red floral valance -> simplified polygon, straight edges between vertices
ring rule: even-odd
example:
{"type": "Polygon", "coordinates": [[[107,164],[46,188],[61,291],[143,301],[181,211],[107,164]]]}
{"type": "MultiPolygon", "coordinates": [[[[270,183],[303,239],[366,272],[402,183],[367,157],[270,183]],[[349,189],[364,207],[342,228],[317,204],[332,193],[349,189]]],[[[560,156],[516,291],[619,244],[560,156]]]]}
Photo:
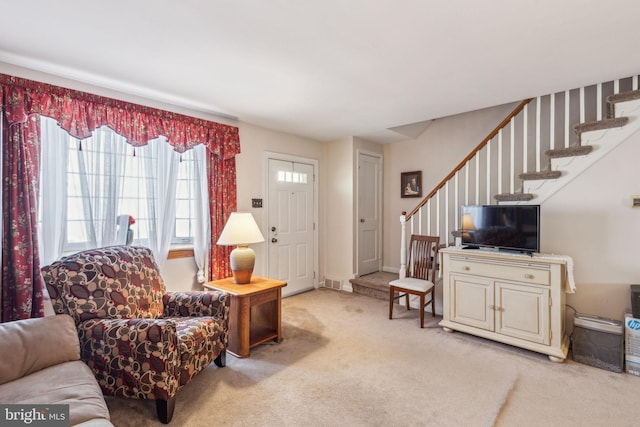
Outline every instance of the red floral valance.
{"type": "Polygon", "coordinates": [[[182,152],[200,143],[205,144],[218,158],[229,159],[240,153],[239,131],[237,127],[231,126],[100,96],[7,75],[0,74],[0,101],[4,106],[8,123],[25,123],[29,114],[40,114],[57,120],[58,124],[71,135],[80,139],[89,137],[96,128],[105,125],[124,137],[131,144],[135,146],[147,145],[148,141],[164,135],[177,152],[182,152]]]}

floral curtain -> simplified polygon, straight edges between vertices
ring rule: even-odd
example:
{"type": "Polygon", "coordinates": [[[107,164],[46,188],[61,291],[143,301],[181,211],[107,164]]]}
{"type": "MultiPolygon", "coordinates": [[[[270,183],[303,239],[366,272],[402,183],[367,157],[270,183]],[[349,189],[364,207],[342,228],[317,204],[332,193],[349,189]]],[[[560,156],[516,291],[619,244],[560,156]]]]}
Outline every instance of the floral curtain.
{"type": "Polygon", "coordinates": [[[40,114],[56,119],[59,125],[73,136],[80,139],[89,137],[96,128],[105,125],[126,138],[128,143],[135,146],[147,145],[148,141],[164,135],[177,152],[183,152],[195,145],[202,143],[218,156],[228,158],[240,153],[240,146],[238,128],[218,123],[86,93],[6,75],[0,73],[0,84],[4,87],[6,115],[10,123],[15,123],[15,118],[30,114],[40,114]]]}
{"type": "Polygon", "coordinates": [[[5,322],[33,317],[42,317],[44,313],[43,285],[40,271],[37,238],[37,198],[39,165],[40,123],[38,115],[28,117],[22,116],[20,122],[10,124],[3,115],[2,122],[2,171],[3,183],[2,187],[3,225],[2,260],[2,287],[1,298],[2,302],[1,321],[5,322]]]}
{"type": "Polygon", "coordinates": [[[240,154],[239,128],[192,117],[11,76],[0,74],[0,100],[2,108],[3,135],[2,139],[3,161],[3,238],[2,313],[2,321],[20,318],[41,316],[43,312],[42,285],[39,270],[36,206],[39,171],[39,116],[44,115],[55,119],[62,128],[78,139],[89,137],[96,128],[106,126],[125,137],[128,143],[135,146],[147,145],[148,141],[164,135],[177,152],[183,152],[198,144],[207,146],[210,159],[208,167],[212,218],[212,235],[211,266],[213,276],[229,275],[227,249],[218,247],[215,243],[229,215],[236,207],[235,155],[240,154]]]}
{"type": "Polygon", "coordinates": [[[215,280],[231,276],[231,271],[229,258],[233,247],[225,246],[220,246],[216,244],[230,214],[236,210],[237,197],[236,190],[236,169],[235,156],[225,159],[208,152],[207,161],[208,182],[211,218],[211,255],[209,280],[215,280]]]}

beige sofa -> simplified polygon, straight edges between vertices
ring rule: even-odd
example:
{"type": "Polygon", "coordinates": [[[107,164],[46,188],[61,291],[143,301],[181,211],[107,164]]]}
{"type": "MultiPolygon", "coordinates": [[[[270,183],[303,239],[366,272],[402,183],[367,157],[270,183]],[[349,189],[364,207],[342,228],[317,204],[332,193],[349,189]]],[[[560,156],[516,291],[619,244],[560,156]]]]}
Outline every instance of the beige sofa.
{"type": "Polygon", "coordinates": [[[112,426],[107,407],[100,388],[92,372],[80,358],[79,341],[75,324],[69,315],[58,315],[41,318],[0,323],[0,400],[4,404],[69,404],[70,426],[112,426]]]}

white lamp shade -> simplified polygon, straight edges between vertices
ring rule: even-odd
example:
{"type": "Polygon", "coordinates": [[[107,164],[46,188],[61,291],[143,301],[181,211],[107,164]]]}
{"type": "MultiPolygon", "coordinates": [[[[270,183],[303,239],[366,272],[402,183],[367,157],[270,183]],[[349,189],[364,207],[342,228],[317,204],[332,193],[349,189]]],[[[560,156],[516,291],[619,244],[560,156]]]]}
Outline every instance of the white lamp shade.
{"type": "Polygon", "coordinates": [[[264,242],[264,238],[260,230],[251,213],[247,212],[232,212],[217,242],[218,245],[246,245],[248,244],[264,242]]]}

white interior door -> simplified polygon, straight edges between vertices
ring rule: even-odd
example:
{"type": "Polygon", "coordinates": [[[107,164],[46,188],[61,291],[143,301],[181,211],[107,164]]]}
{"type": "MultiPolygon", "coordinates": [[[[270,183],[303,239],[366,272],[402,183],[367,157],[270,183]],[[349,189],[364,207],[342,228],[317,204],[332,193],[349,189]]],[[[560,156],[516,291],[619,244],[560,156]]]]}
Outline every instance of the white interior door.
{"type": "Polygon", "coordinates": [[[267,243],[269,247],[269,277],[287,282],[287,286],[282,290],[284,296],[300,293],[314,288],[314,165],[273,159],[268,159],[269,174],[268,189],[268,228],[267,243]]]}
{"type": "Polygon", "coordinates": [[[381,186],[380,180],[381,158],[376,156],[363,153],[358,153],[358,217],[357,221],[358,229],[358,276],[379,271],[381,262],[381,217],[381,186]]]}

